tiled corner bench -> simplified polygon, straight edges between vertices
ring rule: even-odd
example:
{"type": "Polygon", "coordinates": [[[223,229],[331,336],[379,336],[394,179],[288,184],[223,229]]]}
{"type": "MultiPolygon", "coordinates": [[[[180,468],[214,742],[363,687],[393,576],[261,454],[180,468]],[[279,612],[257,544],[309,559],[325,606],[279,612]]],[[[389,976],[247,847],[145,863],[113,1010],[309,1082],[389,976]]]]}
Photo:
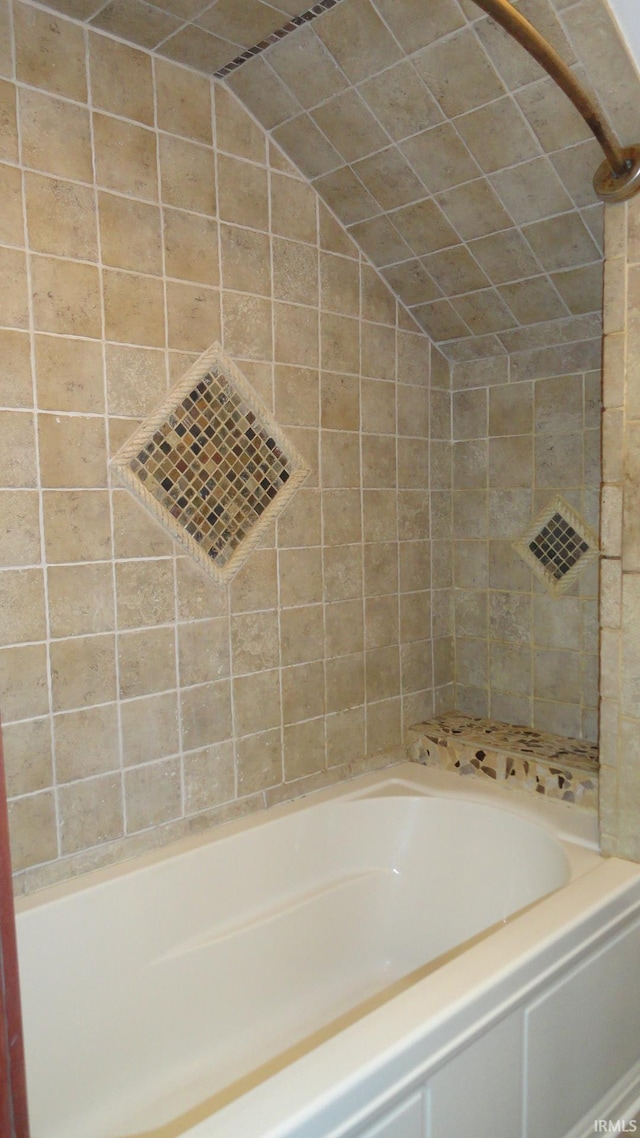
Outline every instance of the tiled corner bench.
{"type": "Polygon", "coordinates": [[[408,732],[408,758],[421,764],[457,771],[462,775],[496,780],[510,789],[534,793],[573,804],[582,809],[596,811],[598,801],[598,750],[595,744],[500,722],[451,712],[414,726],[408,732]]]}

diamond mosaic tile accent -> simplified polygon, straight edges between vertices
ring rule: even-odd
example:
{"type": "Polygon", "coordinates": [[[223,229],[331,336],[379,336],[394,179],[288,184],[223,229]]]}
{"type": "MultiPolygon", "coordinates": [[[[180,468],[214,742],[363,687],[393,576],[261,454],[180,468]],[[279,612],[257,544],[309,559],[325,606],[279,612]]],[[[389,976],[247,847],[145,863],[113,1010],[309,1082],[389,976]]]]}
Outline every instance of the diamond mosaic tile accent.
{"type": "Polygon", "coordinates": [[[199,358],[158,409],[139,428],[111,462],[115,473],[201,566],[222,584],[228,582],[236,573],[268,524],[279,514],[309,472],[302,459],[258,399],[238,369],[216,344],[199,358]]]}
{"type": "Polygon", "coordinates": [[[598,538],[584,521],[559,495],[540,513],[526,532],[513,546],[551,593],[557,594],[566,590],[575,580],[598,556],[598,538]]]}

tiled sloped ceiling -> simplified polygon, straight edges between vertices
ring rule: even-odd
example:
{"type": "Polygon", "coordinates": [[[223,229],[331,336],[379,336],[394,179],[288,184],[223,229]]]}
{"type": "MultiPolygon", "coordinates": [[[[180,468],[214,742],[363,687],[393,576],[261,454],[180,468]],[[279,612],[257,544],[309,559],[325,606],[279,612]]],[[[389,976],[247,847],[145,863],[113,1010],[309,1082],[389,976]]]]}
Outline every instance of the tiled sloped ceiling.
{"type": "Polygon", "coordinates": [[[304,12],[312,6],[313,0],[196,0],[156,0],[152,5],[144,0],[46,0],[48,6],[144,48],[156,50],[165,57],[211,74],[249,48],[268,38],[272,33],[286,25],[290,18],[304,12]]]}
{"type": "MultiPolygon", "coordinates": [[[[579,115],[537,64],[470,0],[322,0],[175,0],[48,0],[50,7],[211,75],[304,13],[320,14],[234,70],[226,80],[317,189],[417,320],[452,360],[464,360],[557,344],[598,340],[601,329],[602,257],[602,212],[590,184],[602,154],[579,115]]],[[[513,0],[597,95],[623,144],[640,141],[640,82],[603,0],[513,0]]]]}
{"type": "MultiPolygon", "coordinates": [[[[453,360],[566,342],[599,336],[602,283],[602,212],[590,184],[602,155],[581,118],[539,66],[470,0],[343,0],[334,8],[231,74],[227,81],[304,172],[425,329],[453,360]]],[[[540,28],[585,82],[584,58],[613,124],[627,144],[640,134],[638,77],[600,0],[525,0],[518,6],[540,28]]]]}

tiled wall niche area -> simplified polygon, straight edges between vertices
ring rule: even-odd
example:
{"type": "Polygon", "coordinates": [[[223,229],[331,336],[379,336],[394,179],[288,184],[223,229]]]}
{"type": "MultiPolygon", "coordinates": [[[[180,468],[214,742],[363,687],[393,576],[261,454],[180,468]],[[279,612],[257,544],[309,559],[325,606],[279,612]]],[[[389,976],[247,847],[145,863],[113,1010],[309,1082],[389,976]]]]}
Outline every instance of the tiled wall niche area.
{"type": "Polygon", "coordinates": [[[558,493],[597,532],[599,515],[601,382],[599,342],[593,341],[453,367],[453,454],[452,469],[456,683],[455,706],[459,711],[582,739],[597,741],[598,671],[598,567],[593,563],[561,596],[552,596],[511,545],[558,493]]]}
{"type": "Polygon", "coordinates": [[[606,210],[605,243],[607,258],[605,272],[603,400],[603,486],[602,490],[601,635],[600,817],[602,845],[606,852],[640,861],[640,648],[640,200],[637,196],[627,204],[606,210]]]}
{"type": "Polygon", "coordinates": [[[369,763],[387,762],[406,725],[441,709],[451,693],[451,632],[430,615],[448,611],[448,535],[435,543],[432,576],[428,493],[429,372],[435,397],[432,432],[450,439],[448,370],[404,316],[398,319],[395,301],[324,207],[227,90],[203,77],[29,5],[16,5],[14,47],[5,8],[0,39],[0,237],[0,500],[3,566],[0,572],[0,684],[14,859],[19,888],[29,888],[347,774],[369,763]],[[220,590],[183,556],[123,489],[109,487],[106,462],[197,357],[218,339],[313,469],[311,476],[227,590],[220,590]],[[443,592],[432,605],[432,584],[443,592]]]}

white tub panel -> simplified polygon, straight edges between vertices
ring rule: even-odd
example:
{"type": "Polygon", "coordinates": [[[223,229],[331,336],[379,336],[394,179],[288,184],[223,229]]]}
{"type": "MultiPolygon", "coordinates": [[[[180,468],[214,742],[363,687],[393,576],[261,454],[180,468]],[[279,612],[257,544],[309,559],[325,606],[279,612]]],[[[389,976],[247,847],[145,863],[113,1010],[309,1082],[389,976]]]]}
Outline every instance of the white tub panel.
{"type": "Polygon", "coordinates": [[[606,1094],[637,1062],[640,1055],[640,926],[639,922],[563,978],[528,1010],[526,1024],[528,1069],[526,1138],[563,1138],[584,1115],[591,1103],[595,1107],[606,1094]]]}
{"type": "Polygon", "coordinates": [[[424,1119],[425,1108],[422,1094],[413,1095],[400,1105],[389,1112],[372,1126],[363,1131],[357,1138],[425,1138],[424,1119]]]}
{"type": "Polygon", "coordinates": [[[486,1135],[492,1138],[515,1138],[521,1131],[522,1106],[523,1016],[521,1010],[496,1025],[488,1034],[482,1036],[455,1056],[429,1080],[430,1122],[427,1138],[479,1138],[486,1135]]]}

